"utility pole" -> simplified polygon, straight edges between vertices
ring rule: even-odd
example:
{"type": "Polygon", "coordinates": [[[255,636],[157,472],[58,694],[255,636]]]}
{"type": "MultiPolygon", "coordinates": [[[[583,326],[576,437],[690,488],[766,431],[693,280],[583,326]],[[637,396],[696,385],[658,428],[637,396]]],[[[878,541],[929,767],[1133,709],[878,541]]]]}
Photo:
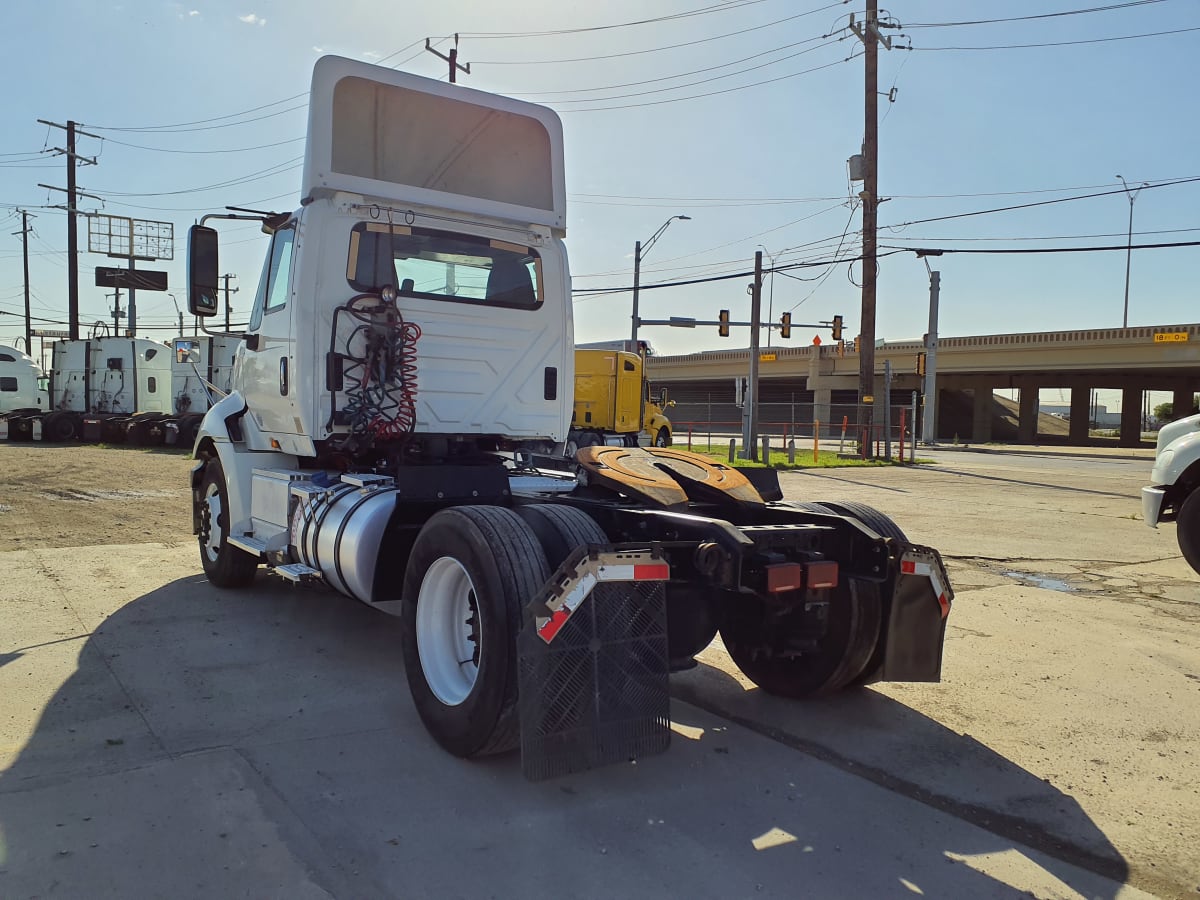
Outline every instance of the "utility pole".
{"type": "Polygon", "coordinates": [[[432,46],[430,38],[426,38],[425,50],[434,54],[449,64],[449,79],[450,83],[456,83],[456,71],[461,71],[466,74],[470,74],[470,63],[464,65],[458,63],[458,48],[459,36],[456,32],[454,36],[454,46],[450,51],[449,56],[444,55],[438,51],[432,46]]]}
{"type": "MultiPolygon", "coordinates": [[[[67,251],[68,259],[68,326],[70,340],[77,340],[79,336],[78,232],[76,216],[78,212],[77,203],[79,196],[93,196],[78,192],[76,182],[76,163],[96,165],[98,161],[93,157],[81,157],[76,154],[76,138],[80,135],[100,139],[100,136],[79,130],[76,123],[70,120],[64,125],[38,118],[39,123],[66,131],[66,148],[54,148],[55,152],[65,156],[67,168],[66,178],[68,241],[67,251]]],[[[38,185],[55,190],[64,190],[46,185],[38,185]]]]}
{"type": "Polygon", "coordinates": [[[851,17],[850,28],[864,44],[865,76],[865,121],[863,150],[864,186],[862,194],[863,216],[863,279],[861,308],[859,361],[860,365],[859,406],[861,411],[863,436],[861,451],[863,456],[871,456],[873,422],[877,270],[878,153],[878,48],[881,41],[890,50],[892,39],[880,37],[878,14],[878,0],[866,0],[865,20],[860,26],[851,17]]]}
{"type": "Polygon", "coordinates": [[[936,386],[938,310],[940,291],[940,271],[931,269],[926,259],[925,262],[929,276],[930,289],[928,330],[925,343],[926,363],[924,390],[924,411],[922,428],[923,442],[928,445],[936,445],[936,421],[937,391],[936,386]]]}
{"type": "Polygon", "coordinates": [[[231,310],[230,297],[231,293],[237,293],[240,288],[230,288],[229,280],[238,277],[234,274],[226,274],[220,277],[224,280],[225,308],[225,330],[228,332],[231,326],[230,322],[231,310]]]}
{"type": "Polygon", "coordinates": [[[749,287],[751,296],[750,365],[748,389],[744,404],[744,413],[743,458],[757,461],[757,438],[759,417],[758,408],[759,378],[759,366],[762,270],[762,251],[756,251],[754,280],[749,287]]]}
{"type": "Polygon", "coordinates": [[[29,269],[28,244],[28,236],[32,229],[28,222],[30,215],[27,211],[21,210],[22,220],[22,227],[20,231],[12,233],[14,235],[18,234],[22,235],[23,253],[24,293],[25,336],[26,352],[32,356],[32,349],[31,340],[32,334],[31,317],[29,269]]]}
{"type": "Polygon", "coordinates": [[[1127,258],[1123,314],[1123,328],[1128,328],[1128,318],[1129,296],[1131,264],[1133,215],[1134,201],[1142,189],[1148,186],[1146,182],[1131,192],[1124,178],[1119,173],[1116,177],[1121,180],[1129,202],[1129,220],[1127,246],[1127,258]]]}
{"type": "Polygon", "coordinates": [[[120,318],[124,317],[126,312],[120,308],[120,286],[114,286],[114,293],[105,295],[106,299],[110,297],[114,298],[114,305],[111,314],[114,322],[113,329],[114,336],[120,336],[120,327],[119,322],[120,318]]]}

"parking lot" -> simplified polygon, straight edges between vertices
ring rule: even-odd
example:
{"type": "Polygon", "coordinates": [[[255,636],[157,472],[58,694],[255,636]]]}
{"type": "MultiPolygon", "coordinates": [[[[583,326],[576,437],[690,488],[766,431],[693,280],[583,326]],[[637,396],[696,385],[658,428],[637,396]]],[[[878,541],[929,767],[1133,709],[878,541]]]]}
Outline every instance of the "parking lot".
{"type": "Polygon", "coordinates": [[[673,677],[673,746],[661,756],[538,784],[523,781],[515,756],[469,763],[447,757],[426,736],[408,698],[395,621],[321,589],[297,589],[262,575],[252,591],[216,591],[202,577],[192,541],[184,456],[125,450],[0,446],[0,896],[556,897],[641,896],[1194,896],[1200,888],[1200,579],[1182,562],[1170,528],[1152,532],[1138,520],[1138,491],[1149,475],[1148,458],[935,451],[931,466],[787,473],[780,480],[789,499],[860,499],[892,515],[911,538],[943,552],[956,588],[941,685],[879,685],[810,704],[780,702],[749,686],[716,643],[695,670],[673,677]]]}

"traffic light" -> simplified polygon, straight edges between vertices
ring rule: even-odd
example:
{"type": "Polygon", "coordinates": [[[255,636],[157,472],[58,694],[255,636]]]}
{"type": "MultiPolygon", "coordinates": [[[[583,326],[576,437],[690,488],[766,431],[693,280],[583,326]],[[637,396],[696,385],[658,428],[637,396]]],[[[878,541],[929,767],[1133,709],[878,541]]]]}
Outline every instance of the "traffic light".
{"type": "Polygon", "coordinates": [[[726,309],[721,309],[719,315],[719,337],[730,337],[730,311],[726,309]]]}
{"type": "Polygon", "coordinates": [[[781,338],[790,338],[791,326],[791,312],[784,312],[781,316],[781,323],[780,334],[781,338]]]}
{"type": "Polygon", "coordinates": [[[835,341],[841,340],[843,331],[843,315],[834,315],[832,323],[832,339],[835,341]]]}
{"type": "Polygon", "coordinates": [[[926,373],[926,352],[918,352],[916,356],[916,374],[923,377],[926,373]]]}

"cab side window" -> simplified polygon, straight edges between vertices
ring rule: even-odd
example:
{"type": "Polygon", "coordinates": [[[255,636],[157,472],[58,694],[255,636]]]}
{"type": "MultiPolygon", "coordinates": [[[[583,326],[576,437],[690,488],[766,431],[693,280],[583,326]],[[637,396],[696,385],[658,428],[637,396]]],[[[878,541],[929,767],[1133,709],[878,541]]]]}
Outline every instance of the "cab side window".
{"type": "Polygon", "coordinates": [[[272,239],[271,249],[261,277],[249,328],[253,331],[259,328],[264,312],[272,312],[285,306],[289,288],[289,278],[295,234],[294,227],[277,230],[272,239]]]}

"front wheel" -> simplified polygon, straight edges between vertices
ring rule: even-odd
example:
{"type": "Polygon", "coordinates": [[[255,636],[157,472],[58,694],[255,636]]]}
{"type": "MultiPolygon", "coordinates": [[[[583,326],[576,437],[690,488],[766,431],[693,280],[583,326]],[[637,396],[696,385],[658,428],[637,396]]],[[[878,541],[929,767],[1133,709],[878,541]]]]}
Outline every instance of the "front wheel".
{"type": "Polygon", "coordinates": [[[654,442],[654,446],[664,448],[671,446],[671,437],[667,427],[661,427],[657,433],[654,442]]]}
{"type": "Polygon", "coordinates": [[[1181,506],[1176,520],[1178,544],[1185,559],[1196,572],[1200,574],[1200,487],[1194,489],[1181,506]]]}
{"type": "Polygon", "coordinates": [[[200,488],[199,512],[200,528],[198,534],[201,562],[208,580],[218,587],[231,588],[246,586],[253,581],[259,563],[256,557],[230,544],[228,540],[230,526],[229,517],[228,489],[222,467],[218,458],[212,457],[205,466],[200,488]]]}
{"type": "Polygon", "coordinates": [[[418,534],[405,572],[401,607],[403,652],[407,678],[416,709],[430,734],[447,751],[461,758],[503,752],[516,746],[519,740],[517,635],[522,623],[522,609],[550,575],[545,555],[530,527],[509,509],[489,506],[466,506],[442,510],[431,517],[418,534]]]}

